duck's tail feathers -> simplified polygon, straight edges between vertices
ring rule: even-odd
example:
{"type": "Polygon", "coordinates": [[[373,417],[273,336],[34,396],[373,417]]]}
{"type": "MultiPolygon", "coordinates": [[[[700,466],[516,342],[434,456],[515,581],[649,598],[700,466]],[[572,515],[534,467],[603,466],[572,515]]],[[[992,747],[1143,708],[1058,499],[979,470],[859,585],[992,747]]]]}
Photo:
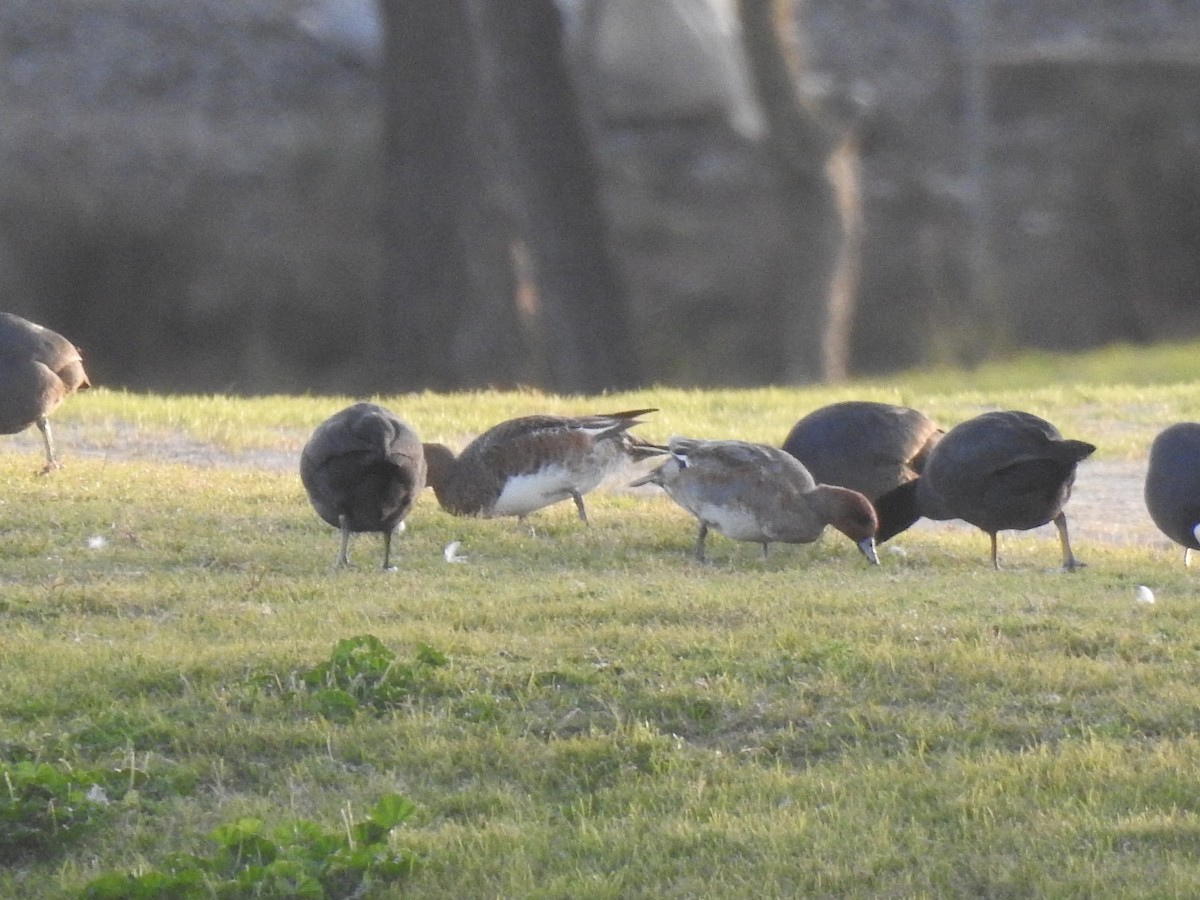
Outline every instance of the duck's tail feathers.
{"type": "Polygon", "coordinates": [[[647,414],[657,412],[659,408],[645,408],[606,414],[602,416],[603,418],[618,419],[634,419],[647,414]]]}
{"type": "Polygon", "coordinates": [[[670,454],[669,448],[663,445],[655,444],[630,435],[627,440],[626,451],[630,459],[635,462],[670,454]]]}
{"type": "Polygon", "coordinates": [[[1095,445],[1087,442],[1069,439],[1064,439],[1061,443],[1068,456],[1076,462],[1082,461],[1088,457],[1097,449],[1095,445]]]}

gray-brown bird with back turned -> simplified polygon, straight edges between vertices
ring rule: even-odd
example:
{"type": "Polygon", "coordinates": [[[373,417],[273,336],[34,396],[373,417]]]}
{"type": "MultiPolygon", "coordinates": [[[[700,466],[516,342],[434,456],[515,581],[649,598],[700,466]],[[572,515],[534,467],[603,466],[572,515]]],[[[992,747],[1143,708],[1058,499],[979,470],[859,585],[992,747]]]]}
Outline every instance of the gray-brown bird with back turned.
{"type": "Polygon", "coordinates": [[[341,542],[335,566],[348,566],[348,544],[351,532],[379,532],[383,539],[383,570],[390,570],[390,552],[392,536],[409,512],[425,485],[426,466],[419,438],[409,425],[381,406],[365,402],[355,404],[335,414],[318,426],[302,451],[300,469],[301,478],[314,509],[324,521],[340,530],[341,542]]]}

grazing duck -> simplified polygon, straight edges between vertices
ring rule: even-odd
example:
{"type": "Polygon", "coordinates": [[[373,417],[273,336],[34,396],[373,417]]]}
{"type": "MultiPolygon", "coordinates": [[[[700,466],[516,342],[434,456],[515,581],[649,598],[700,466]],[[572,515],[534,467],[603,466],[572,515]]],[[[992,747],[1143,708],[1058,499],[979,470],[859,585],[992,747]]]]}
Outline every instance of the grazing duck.
{"type": "Polygon", "coordinates": [[[1059,533],[1065,570],[1072,571],[1083,566],[1071,552],[1064,506],[1070,495],[1078,463],[1094,452],[1094,444],[1064,438],[1052,424],[1032,414],[1019,411],[988,412],[955,426],[942,437],[927,459],[921,476],[881,496],[876,502],[880,523],[878,538],[880,544],[908,528],[921,516],[937,520],[962,519],[990,535],[992,565],[998,569],[997,533],[1002,530],[1028,530],[1053,521],[1059,533]]]}
{"type": "Polygon", "coordinates": [[[809,413],[796,423],[783,444],[783,449],[798,459],[819,483],[843,486],[858,491],[873,501],[886,492],[919,476],[929,454],[944,432],[924,414],[908,407],[869,401],[846,401],[822,407],[809,413]]]}
{"type": "Polygon", "coordinates": [[[406,423],[381,406],[363,402],[341,410],[319,425],[303,449],[300,464],[301,478],[314,509],[325,522],[341,530],[341,545],[334,566],[348,566],[348,545],[351,532],[380,532],[383,538],[383,570],[390,571],[390,549],[393,532],[401,524],[425,485],[426,466],[419,438],[406,423]]]}
{"type": "Polygon", "coordinates": [[[56,332],[10,313],[0,313],[0,434],[15,434],[35,424],[42,434],[47,461],[42,474],[61,467],[54,449],[48,418],[71,393],[90,387],[90,383],[83,367],[80,351],[69,341],[56,332]]]}
{"type": "Polygon", "coordinates": [[[675,502],[700,520],[695,554],[698,560],[705,561],[705,539],[710,528],[734,540],[760,542],[765,558],[770,542],[807,543],[815,541],[829,524],[853,540],[871,563],[878,564],[874,540],[877,524],[876,513],[864,495],[844,487],[817,484],[806,468],[787,452],[764,445],[734,440],[710,441],[673,437],[667,445],[672,458],[631,485],[659,484],[675,502]]]}
{"type": "Polygon", "coordinates": [[[1156,526],[1169,538],[1184,547],[1184,563],[1189,566],[1191,550],[1200,550],[1200,423],[1189,423],[1173,424],[1156,436],[1151,446],[1144,490],[1144,496],[1147,509],[1156,526]]]}
{"type": "Polygon", "coordinates": [[[517,418],[500,423],[473,440],[457,457],[446,445],[424,443],[429,482],[442,508],[453,515],[476,515],[485,517],[516,516],[522,520],[531,512],[571,497],[583,522],[588,522],[583,496],[631,462],[666,453],[665,448],[636,439],[626,432],[644,415],[656,409],[642,409],[610,414],[579,417],[540,415],[517,418]]]}

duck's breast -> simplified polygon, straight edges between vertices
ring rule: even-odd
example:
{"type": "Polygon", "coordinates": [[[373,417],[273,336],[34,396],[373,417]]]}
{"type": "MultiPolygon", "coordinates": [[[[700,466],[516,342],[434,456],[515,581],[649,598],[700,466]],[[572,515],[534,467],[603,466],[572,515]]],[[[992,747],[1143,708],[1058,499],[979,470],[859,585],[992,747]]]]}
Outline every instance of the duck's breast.
{"type": "Polygon", "coordinates": [[[574,477],[570,469],[560,465],[548,465],[534,472],[509,476],[505,481],[496,499],[489,509],[488,514],[495,516],[523,515],[543,507],[570,497],[573,489],[574,477]]]}
{"type": "Polygon", "coordinates": [[[730,539],[741,541],[762,541],[768,537],[761,521],[755,513],[738,504],[712,504],[701,502],[692,510],[696,517],[730,539]]]}
{"type": "Polygon", "coordinates": [[[41,417],[51,415],[58,407],[70,392],[57,375],[42,363],[31,360],[5,360],[0,366],[0,433],[7,434],[19,432],[30,426],[41,417]]]}

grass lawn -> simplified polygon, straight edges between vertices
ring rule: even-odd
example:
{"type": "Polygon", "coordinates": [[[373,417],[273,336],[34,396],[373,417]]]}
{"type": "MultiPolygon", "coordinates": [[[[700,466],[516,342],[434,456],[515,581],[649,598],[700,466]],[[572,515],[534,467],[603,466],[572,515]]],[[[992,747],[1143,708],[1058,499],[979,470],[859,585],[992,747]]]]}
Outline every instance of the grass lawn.
{"type": "MultiPolygon", "coordinates": [[[[361,897],[1192,897],[1200,880],[1200,620],[1195,577],[1165,541],[1076,543],[1089,568],[1065,576],[1053,536],[1002,535],[1003,572],[991,571],[982,533],[939,525],[907,532],[874,569],[836,532],[808,547],[776,546],[763,562],[756,546],[710,537],[711,565],[693,562],[694,521],[659,493],[604,490],[589,497],[590,528],[564,503],[535,515],[536,538],[511,520],[452,519],[426,494],[394,548],[395,574],[378,572],[379,538],[355,538],[350,571],[331,571],[338,538],[309,508],[296,472],[299,449],[314,425],[348,401],[339,397],[154,397],[98,389],[70,400],[54,421],[64,469],[41,479],[37,431],[0,439],[0,618],[0,798],[0,897],[75,897],[103,873],[167,873],[186,854],[213,860],[219,827],[260,820],[267,831],[299,821],[347,843],[381,797],[403,794],[416,809],[378,845],[416,856],[411,873],[368,872],[361,897]],[[358,638],[359,652],[334,673],[339,642],[358,638]],[[1153,584],[1158,603],[1135,603],[1136,585],[1153,584]],[[463,563],[446,562],[443,546],[460,539],[463,563]]],[[[913,404],[948,425],[988,408],[1025,408],[1100,446],[1096,460],[1137,463],[1165,423],[1200,418],[1200,345],[1029,357],[971,372],[937,372],[828,388],[701,392],[663,389],[589,399],[511,393],[385,397],[427,439],[458,443],[504,417],[538,411],[595,412],[659,405],[637,433],[659,441],[674,433],[780,442],[799,415],[832,400],[861,397],[913,404]]],[[[269,866],[250,875],[255,888],[196,887],[191,896],[297,896],[269,866]]],[[[328,841],[305,854],[334,858],[328,841]]]]}

